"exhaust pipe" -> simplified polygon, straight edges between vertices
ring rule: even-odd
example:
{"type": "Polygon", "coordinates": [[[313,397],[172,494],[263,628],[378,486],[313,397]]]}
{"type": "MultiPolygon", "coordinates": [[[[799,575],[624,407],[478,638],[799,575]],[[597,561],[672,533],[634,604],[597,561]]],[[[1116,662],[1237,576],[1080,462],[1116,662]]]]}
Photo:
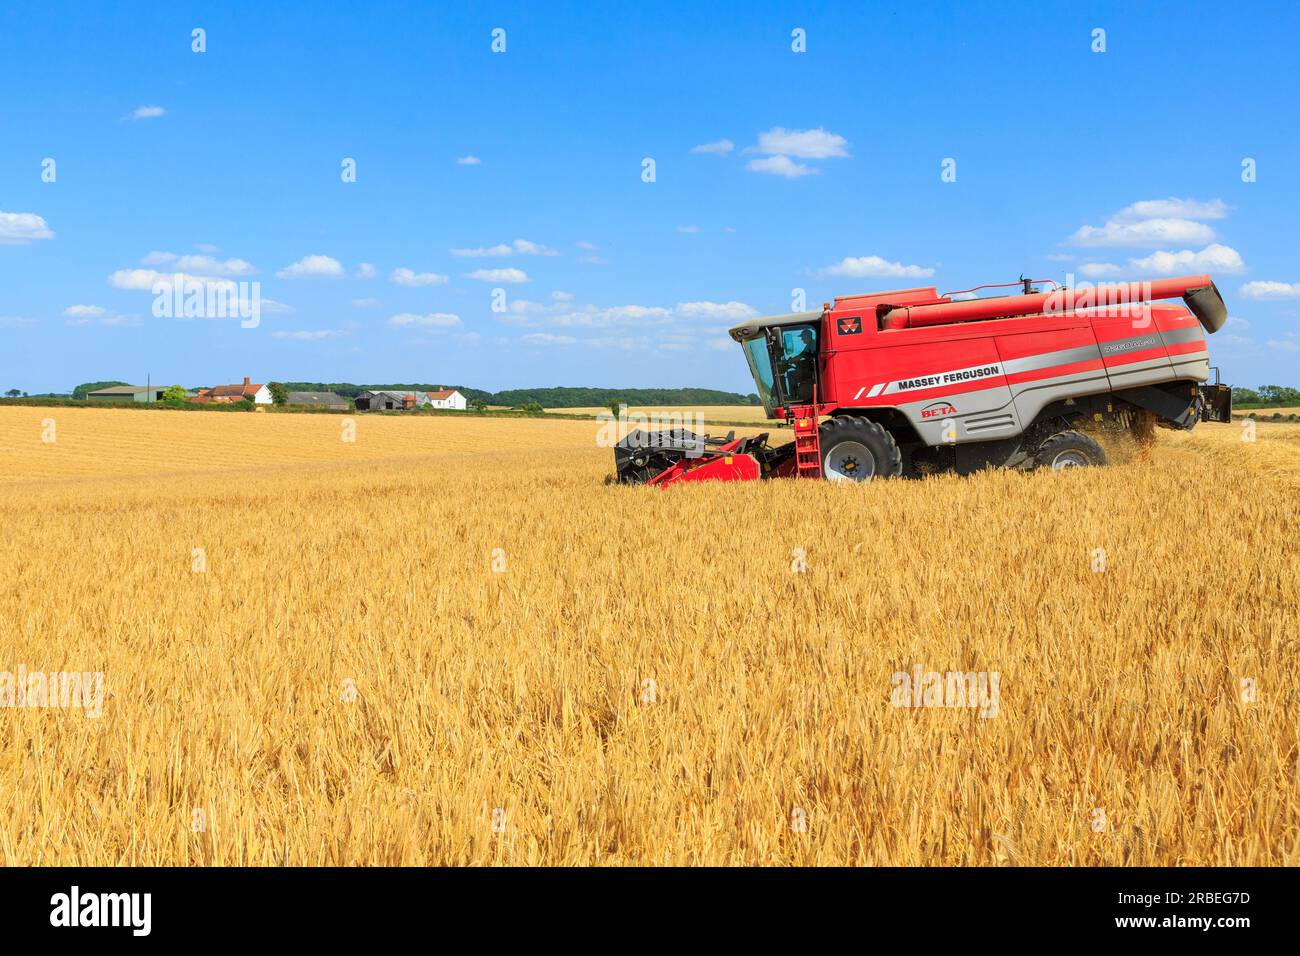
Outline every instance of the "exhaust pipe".
{"type": "Polygon", "coordinates": [[[981,320],[1043,314],[1059,314],[1079,309],[1127,305],[1181,297],[1209,334],[1218,331],[1226,321],[1227,309],[1217,288],[1208,274],[1110,285],[1100,285],[1086,289],[1061,289],[1050,292],[1016,296],[1000,296],[893,308],[884,315],[883,329],[896,329],[981,320]]]}

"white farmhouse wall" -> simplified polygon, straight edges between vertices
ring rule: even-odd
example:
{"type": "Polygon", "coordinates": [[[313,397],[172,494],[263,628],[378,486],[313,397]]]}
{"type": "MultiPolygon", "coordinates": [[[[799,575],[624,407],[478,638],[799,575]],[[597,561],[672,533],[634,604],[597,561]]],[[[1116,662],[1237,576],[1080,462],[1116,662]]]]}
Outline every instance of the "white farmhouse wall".
{"type": "Polygon", "coordinates": [[[445,399],[431,400],[431,405],[436,408],[460,410],[465,410],[467,407],[466,397],[458,391],[454,391],[445,399]]]}

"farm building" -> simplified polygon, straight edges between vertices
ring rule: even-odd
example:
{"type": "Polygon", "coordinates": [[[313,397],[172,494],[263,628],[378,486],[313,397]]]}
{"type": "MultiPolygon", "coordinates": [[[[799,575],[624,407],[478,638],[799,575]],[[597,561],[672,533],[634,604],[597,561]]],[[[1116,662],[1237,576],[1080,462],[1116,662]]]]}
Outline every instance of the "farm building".
{"type": "Polygon", "coordinates": [[[123,403],[138,402],[142,403],[162,401],[166,386],[146,386],[122,385],[108,387],[88,392],[87,400],[94,402],[114,402],[123,403]]]}
{"type": "Polygon", "coordinates": [[[335,410],[345,410],[349,408],[348,400],[333,392],[292,392],[288,394],[287,404],[291,405],[312,406],[321,406],[335,410]]]}
{"type": "Polygon", "coordinates": [[[456,389],[444,389],[427,393],[432,407],[447,409],[465,410],[467,406],[466,397],[456,389]]]}
{"type": "Polygon", "coordinates": [[[265,384],[251,383],[250,378],[246,376],[242,384],[220,385],[200,390],[192,400],[198,403],[220,404],[238,402],[247,397],[252,399],[255,404],[263,405],[272,403],[270,391],[265,384]]]}
{"type": "Polygon", "coordinates": [[[399,391],[381,390],[363,392],[356,397],[355,401],[357,409],[362,411],[399,410],[426,407],[432,404],[427,393],[416,391],[399,391]]]}

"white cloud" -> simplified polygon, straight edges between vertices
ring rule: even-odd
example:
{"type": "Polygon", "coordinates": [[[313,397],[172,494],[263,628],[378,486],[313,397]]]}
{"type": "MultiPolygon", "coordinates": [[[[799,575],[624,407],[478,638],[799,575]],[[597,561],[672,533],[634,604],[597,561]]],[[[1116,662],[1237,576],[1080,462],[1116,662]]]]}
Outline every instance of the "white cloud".
{"type": "Polygon", "coordinates": [[[757,145],[748,150],[772,155],[791,156],[806,159],[819,159],[849,156],[846,139],[821,128],[806,130],[788,130],[782,127],[775,127],[759,135],[757,145]]]}
{"type": "Polygon", "coordinates": [[[277,277],[285,279],[336,278],[344,276],[344,269],[340,262],[328,256],[322,255],[308,255],[276,273],[277,277]]]}
{"type": "Polygon", "coordinates": [[[219,247],[209,243],[197,243],[196,248],[201,252],[210,254],[214,254],[219,251],[219,247]]]}
{"type": "Polygon", "coordinates": [[[1076,270],[1080,275],[1090,278],[1112,277],[1121,274],[1124,270],[1117,264],[1101,262],[1087,262],[1079,265],[1076,270]]]}
{"type": "MultiPolygon", "coordinates": [[[[704,300],[678,303],[674,308],[631,304],[602,308],[592,305],[560,312],[568,303],[564,302],[547,305],[515,299],[511,304],[508,314],[498,316],[498,321],[510,326],[540,328],[536,341],[550,343],[558,332],[580,328],[604,331],[603,335],[578,340],[581,345],[596,348],[651,348],[671,351],[698,347],[701,334],[717,335],[736,322],[759,314],[751,305],[737,301],[714,302],[704,300]]],[[[570,336],[557,336],[564,341],[570,336]]]]}
{"type": "Polygon", "coordinates": [[[1240,272],[1245,266],[1239,253],[1231,247],[1220,244],[1211,244],[1198,252],[1186,249],[1177,252],[1157,251],[1146,257],[1129,260],[1131,267],[1164,275],[1188,271],[1214,271],[1222,273],[1240,272]]]}
{"type": "Polygon", "coordinates": [[[378,271],[373,264],[367,262],[363,262],[358,265],[357,277],[363,279],[369,279],[374,278],[378,275],[378,271]]]}
{"type": "Polygon", "coordinates": [[[585,241],[579,241],[575,244],[580,248],[588,252],[596,251],[598,247],[593,243],[583,240],[585,241]]]}
{"type": "Polygon", "coordinates": [[[24,327],[28,327],[35,324],[35,320],[30,318],[7,315],[0,315],[0,327],[7,327],[11,328],[24,327]]]}
{"type": "Polygon", "coordinates": [[[624,351],[641,350],[648,350],[652,344],[651,340],[643,336],[639,337],[627,336],[599,336],[584,341],[583,343],[586,347],[598,349],[615,349],[624,351]]]}
{"type": "Polygon", "coordinates": [[[846,257],[838,263],[818,270],[818,275],[857,278],[873,277],[926,278],[934,275],[935,269],[913,265],[905,265],[898,261],[891,262],[873,255],[862,257],[846,257]]]}
{"type": "Polygon", "coordinates": [[[553,323],[560,326],[577,326],[600,327],[629,324],[656,324],[670,321],[673,315],[672,310],[660,307],[648,307],[637,305],[626,305],[602,309],[592,306],[555,317],[553,323]]]}
{"type": "Polygon", "coordinates": [[[381,301],[372,297],[352,299],[351,303],[354,307],[361,308],[376,308],[382,305],[381,301]]]}
{"type": "Polygon", "coordinates": [[[54,239],[55,235],[41,216],[33,213],[13,213],[0,211],[0,243],[13,245],[26,244],[34,240],[54,239]]]}
{"type": "Polygon", "coordinates": [[[730,153],[734,148],[734,144],[730,139],[723,139],[698,145],[691,149],[691,153],[723,155],[730,153]]]}
{"type": "Polygon", "coordinates": [[[1295,353],[1300,352],[1300,339],[1293,333],[1288,333],[1284,339],[1269,339],[1266,344],[1267,348],[1273,351],[1280,351],[1290,353],[1295,353]]]}
{"type": "Polygon", "coordinates": [[[508,315],[499,316],[499,321],[515,326],[599,327],[640,324],[664,324],[672,321],[674,313],[668,308],[630,305],[602,308],[590,305],[575,310],[565,301],[547,305],[516,299],[511,302],[508,315]]]}
{"type": "Polygon", "coordinates": [[[108,278],[109,284],[117,289],[140,291],[152,291],[154,285],[159,282],[171,284],[179,283],[185,285],[196,283],[203,286],[205,290],[209,287],[216,289],[230,290],[236,288],[236,283],[230,279],[201,276],[180,272],[162,272],[151,269],[126,269],[113,272],[108,278]]]}
{"type": "Polygon", "coordinates": [[[574,297],[571,292],[556,290],[558,291],[553,291],[551,295],[552,299],[558,302],[565,302],[572,301],[574,297]]]}
{"type": "Polygon", "coordinates": [[[752,171],[767,174],[777,175],[792,179],[808,175],[820,174],[820,170],[803,164],[797,163],[782,155],[776,155],[763,158],[750,160],[747,164],[747,168],[752,171]]]}
{"type": "Polygon", "coordinates": [[[578,257],[578,262],[585,264],[603,265],[608,264],[608,260],[602,257],[591,255],[586,255],[578,257]]]}
{"type": "Polygon", "coordinates": [[[477,157],[472,155],[466,155],[456,159],[456,163],[460,165],[475,166],[481,164],[481,160],[477,157]]]}
{"type": "Polygon", "coordinates": [[[479,269],[467,274],[467,277],[481,281],[509,284],[520,284],[530,281],[526,273],[522,270],[515,268],[504,268],[502,269],[479,269]]]}
{"type": "Polygon", "coordinates": [[[1204,202],[1190,199],[1167,198],[1167,199],[1138,201],[1120,211],[1112,219],[1119,222],[1132,222],[1150,219],[1167,219],[1216,220],[1226,218],[1230,208],[1220,199],[1215,199],[1204,202]]]}
{"type": "Polygon", "coordinates": [[[292,307],[288,305],[269,298],[262,297],[260,300],[260,307],[263,314],[281,315],[294,313],[296,310],[292,307]]]}
{"type": "Polygon", "coordinates": [[[389,279],[396,284],[409,287],[420,287],[443,284],[449,281],[449,276],[433,273],[417,273],[410,269],[402,267],[394,270],[389,279]]]}
{"type": "Polygon", "coordinates": [[[1079,265],[1076,270],[1081,276],[1092,279],[1102,279],[1140,276],[1144,274],[1171,275],[1181,272],[1210,271],[1221,273],[1235,273],[1244,270],[1244,263],[1239,253],[1233,248],[1220,244],[1212,244],[1201,250],[1157,251],[1145,257],[1128,258],[1126,265],[1104,262],[1086,262],[1079,265]]]}
{"type": "Polygon", "coordinates": [[[516,298],[509,301],[507,308],[512,314],[523,315],[544,313],[562,310],[567,307],[566,303],[557,302],[547,305],[520,298],[516,298]]]}
{"type": "Polygon", "coordinates": [[[527,255],[556,256],[559,255],[558,251],[544,245],[517,238],[513,243],[514,251],[520,254],[527,255]]]}
{"type": "Polygon", "coordinates": [[[489,247],[455,248],[449,249],[450,254],[457,257],[468,258],[503,257],[511,255],[514,251],[511,245],[505,243],[489,247]]]}
{"type": "Polygon", "coordinates": [[[135,120],[150,118],[155,118],[164,115],[166,111],[163,107],[155,105],[148,105],[138,107],[130,114],[128,118],[135,120]]]}
{"type": "Polygon", "coordinates": [[[1130,247],[1153,246],[1178,243],[1203,243],[1212,241],[1215,235],[1213,228],[1202,223],[1180,218],[1156,218],[1135,222],[1122,222],[1115,219],[1108,220],[1102,227],[1084,225],[1067,240],[1070,245],[1083,246],[1130,247]]]}
{"type": "Polygon", "coordinates": [[[348,333],[344,330],[330,329],[318,330],[276,331],[271,334],[273,338],[285,340],[306,341],[317,341],[342,337],[348,333]]]}
{"type": "Polygon", "coordinates": [[[140,261],[145,265],[166,265],[177,271],[212,276],[239,276],[252,274],[257,270],[245,260],[233,258],[218,260],[209,255],[179,255],[168,252],[152,251],[140,261]]]}
{"type": "Polygon", "coordinates": [[[676,310],[680,315],[691,318],[701,318],[720,321],[738,321],[758,315],[758,311],[747,304],[737,301],[719,303],[708,301],[678,303],[676,310]]]}
{"type": "Polygon", "coordinates": [[[463,323],[458,315],[450,313],[431,313],[422,315],[410,313],[402,313],[389,318],[388,324],[395,327],[419,327],[441,329],[460,327],[463,323]]]}
{"type": "Polygon", "coordinates": [[[1254,299],[1275,299],[1300,297],[1300,283],[1290,283],[1277,281],[1262,280],[1245,283],[1238,292],[1244,297],[1254,299]]]}
{"type": "Polygon", "coordinates": [[[517,239],[509,244],[503,243],[488,247],[464,248],[454,248],[449,250],[450,254],[457,257],[470,258],[505,257],[513,254],[528,255],[555,256],[559,254],[556,250],[541,244],[522,239],[517,239]]]}
{"type": "Polygon", "coordinates": [[[75,305],[64,309],[63,314],[70,317],[64,323],[70,326],[87,326],[96,324],[104,326],[134,326],[142,324],[142,319],[136,315],[119,314],[96,305],[75,305]]]}
{"type": "Polygon", "coordinates": [[[576,341],[575,337],[563,335],[555,335],[547,333],[531,333],[522,337],[521,341],[528,344],[541,346],[552,345],[565,345],[574,344],[576,341]]]}
{"type": "Polygon", "coordinates": [[[686,225],[682,226],[677,226],[675,231],[682,233],[694,234],[700,231],[699,227],[696,225],[686,225]]]}

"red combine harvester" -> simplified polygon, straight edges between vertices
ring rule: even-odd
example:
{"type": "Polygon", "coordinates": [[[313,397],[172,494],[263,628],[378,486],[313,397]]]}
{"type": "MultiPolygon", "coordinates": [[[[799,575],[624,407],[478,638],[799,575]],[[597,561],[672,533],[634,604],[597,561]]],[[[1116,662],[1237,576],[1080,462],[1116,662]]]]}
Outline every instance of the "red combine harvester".
{"type": "Polygon", "coordinates": [[[768,446],[766,434],[751,438],[709,439],[681,429],[628,434],[614,450],[618,481],[662,485],[680,481],[802,477],[852,481],[944,470],[968,473],[985,467],[1058,468],[1106,464],[1105,450],[1081,428],[1097,425],[1120,427],[1148,437],[1154,425],[1190,430],[1199,420],[1228,422],[1231,408],[1231,388],[1207,382],[1210,370],[1205,334],[1221,329],[1227,309],[1210,276],[1202,275],[1082,289],[1035,290],[1035,281],[1021,279],[1022,294],[956,299],[928,287],[843,297],[817,311],[754,319],[729,330],[744,351],[768,417],[792,424],[795,441],[778,447],[768,446]],[[1182,297],[1185,306],[1160,301],[1182,297]]]}

